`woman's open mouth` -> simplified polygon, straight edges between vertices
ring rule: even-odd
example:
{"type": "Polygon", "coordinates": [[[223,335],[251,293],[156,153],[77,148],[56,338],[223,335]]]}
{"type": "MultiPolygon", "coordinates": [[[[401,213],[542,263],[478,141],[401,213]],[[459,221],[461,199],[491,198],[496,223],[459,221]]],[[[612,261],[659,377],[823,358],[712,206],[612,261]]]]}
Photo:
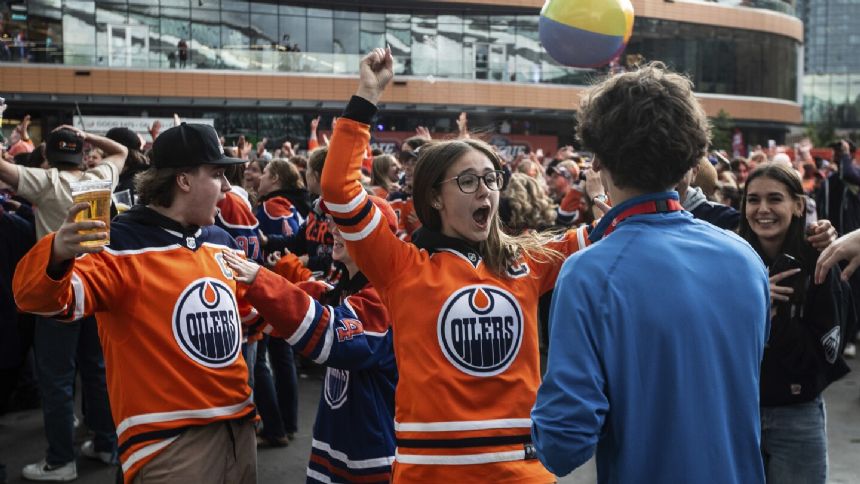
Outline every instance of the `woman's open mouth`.
{"type": "Polygon", "coordinates": [[[490,212],[490,207],[483,207],[478,209],[473,212],[473,219],[476,223],[476,224],[482,228],[486,227],[488,223],[490,212]]]}

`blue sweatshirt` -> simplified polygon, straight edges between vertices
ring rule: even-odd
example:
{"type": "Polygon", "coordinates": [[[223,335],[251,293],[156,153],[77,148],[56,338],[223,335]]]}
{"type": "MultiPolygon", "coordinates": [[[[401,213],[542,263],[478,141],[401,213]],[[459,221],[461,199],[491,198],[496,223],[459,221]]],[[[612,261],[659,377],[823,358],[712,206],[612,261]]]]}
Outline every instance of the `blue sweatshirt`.
{"type": "MultiPolygon", "coordinates": [[[[532,437],[540,461],[552,472],[562,477],[589,460],[596,450],[598,483],[764,483],[764,471],[760,452],[759,373],[768,328],[769,295],[768,278],[762,261],[749,245],[734,234],[693,218],[687,211],[634,215],[622,221],[608,237],[569,257],[558,278],[551,311],[548,368],[532,413],[532,437]]],[[[622,203],[605,216],[609,221],[635,203],[649,199],[647,195],[622,203]]],[[[651,200],[678,196],[671,192],[650,195],[651,200]]]]}

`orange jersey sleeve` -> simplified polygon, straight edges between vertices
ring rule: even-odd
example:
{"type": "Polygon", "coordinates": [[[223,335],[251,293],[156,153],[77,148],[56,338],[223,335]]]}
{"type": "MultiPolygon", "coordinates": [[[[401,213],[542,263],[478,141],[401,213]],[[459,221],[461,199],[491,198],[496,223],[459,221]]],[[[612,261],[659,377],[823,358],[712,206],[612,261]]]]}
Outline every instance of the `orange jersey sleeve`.
{"type": "Polygon", "coordinates": [[[400,240],[387,226],[360,183],[361,165],[370,136],[369,125],[347,118],[340,118],[331,139],[328,156],[322,175],[322,196],[337,225],[355,262],[374,287],[382,291],[398,277],[408,273],[415,260],[422,256],[417,248],[400,240]]]}
{"type": "Polygon", "coordinates": [[[590,245],[587,228],[584,226],[576,229],[572,229],[565,232],[558,236],[555,240],[548,244],[548,248],[559,251],[564,257],[559,259],[554,259],[549,263],[544,263],[534,259],[530,260],[530,264],[537,275],[539,279],[540,289],[541,294],[548,292],[553,288],[564,260],[573,253],[590,245]]]}
{"type": "Polygon", "coordinates": [[[274,267],[272,271],[291,282],[296,283],[310,280],[313,276],[312,272],[304,266],[295,254],[289,253],[288,254],[280,258],[274,267]]]}
{"type": "Polygon", "coordinates": [[[22,311],[62,320],[73,321],[100,311],[109,310],[110,302],[117,300],[124,291],[123,278],[116,267],[107,260],[91,255],[84,256],[70,262],[66,271],[59,280],[52,279],[46,272],[50,259],[55,232],[41,239],[25,256],[16,268],[13,280],[13,288],[17,305],[22,311]]]}

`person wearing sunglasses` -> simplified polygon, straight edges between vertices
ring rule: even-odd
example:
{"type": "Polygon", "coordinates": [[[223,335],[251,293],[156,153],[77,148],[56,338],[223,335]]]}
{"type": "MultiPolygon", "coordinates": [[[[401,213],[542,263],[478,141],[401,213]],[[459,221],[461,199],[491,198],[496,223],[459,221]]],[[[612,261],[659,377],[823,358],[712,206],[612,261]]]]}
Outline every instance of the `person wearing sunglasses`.
{"type": "Polygon", "coordinates": [[[534,233],[515,236],[504,234],[498,213],[500,192],[506,181],[500,158],[491,146],[475,138],[429,142],[420,148],[413,179],[414,208],[423,226],[411,245],[400,240],[386,228],[381,215],[359,183],[360,165],[378,100],[393,77],[393,59],[389,50],[376,49],[361,60],[359,86],[334,131],[322,177],[322,196],[355,263],[379,293],[391,317],[399,378],[396,390],[395,428],[397,447],[391,482],[515,482],[548,483],[557,480],[536,458],[531,442],[529,413],[540,381],[537,321],[538,297],[552,288],[564,258],[585,245],[585,229],[558,234],[534,233]]]}

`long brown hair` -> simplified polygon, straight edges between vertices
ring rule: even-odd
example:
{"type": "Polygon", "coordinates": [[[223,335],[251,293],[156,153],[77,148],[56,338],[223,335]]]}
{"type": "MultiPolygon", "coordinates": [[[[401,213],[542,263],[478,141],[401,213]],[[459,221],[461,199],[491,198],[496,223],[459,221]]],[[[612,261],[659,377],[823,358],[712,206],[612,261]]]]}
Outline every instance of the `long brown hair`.
{"type": "Polygon", "coordinates": [[[386,154],[374,156],[372,163],[371,180],[371,185],[382,187],[386,191],[391,192],[396,180],[389,179],[389,173],[392,166],[397,164],[397,160],[394,156],[386,154]]]}
{"type": "Polygon", "coordinates": [[[304,188],[304,183],[298,168],[291,162],[285,159],[274,159],[268,163],[270,174],[275,176],[280,187],[285,190],[296,189],[300,189],[304,188]]]}
{"type": "Polygon", "coordinates": [[[767,259],[759,242],[758,237],[752,229],[746,217],[746,207],[748,190],[754,180],[758,178],[767,178],[782,184],[793,200],[802,202],[801,216],[793,216],[786,234],[781,252],[787,253],[799,259],[805,264],[810,262],[806,258],[808,244],[805,235],[805,224],[806,202],[805,196],[799,176],[791,169],[783,165],[775,163],[765,163],[754,169],[748,176],[741,199],[740,211],[741,215],[738,234],[749,243],[763,259],[767,259]]]}
{"type": "MultiPolygon", "coordinates": [[[[413,202],[416,213],[423,226],[438,233],[442,230],[442,221],[440,213],[432,206],[432,200],[438,193],[437,186],[443,179],[449,167],[470,151],[477,151],[486,156],[497,170],[503,169],[502,161],[491,146],[484,142],[476,139],[460,139],[445,141],[431,142],[421,147],[415,169],[413,180],[413,202]]],[[[478,244],[478,250],[487,266],[500,277],[506,274],[508,268],[515,264],[520,255],[525,255],[543,262],[563,259],[563,255],[557,251],[547,247],[547,243],[553,238],[554,234],[528,233],[516,236],[507,235],[503,230],[497,209],[490,219],[490,228],[488,238],[478,244]]]]}

